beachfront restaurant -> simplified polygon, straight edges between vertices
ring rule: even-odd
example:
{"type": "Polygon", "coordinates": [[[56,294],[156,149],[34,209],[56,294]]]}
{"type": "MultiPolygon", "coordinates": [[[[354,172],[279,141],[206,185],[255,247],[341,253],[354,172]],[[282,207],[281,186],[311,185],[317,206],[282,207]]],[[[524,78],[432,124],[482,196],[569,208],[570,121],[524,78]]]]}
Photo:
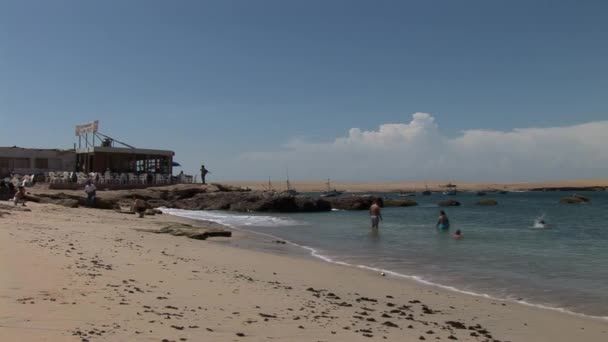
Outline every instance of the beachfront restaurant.
{"type": "Polygon", "coordinates": [[[76,170],[87,174],[94,173],[104,173],[108,171],[112,173],[150,174],[166,175],[171,176],[172,172],[174,151],[160,150],[103,146],[93,146],[85,148],[76,149],[76,170]]]}

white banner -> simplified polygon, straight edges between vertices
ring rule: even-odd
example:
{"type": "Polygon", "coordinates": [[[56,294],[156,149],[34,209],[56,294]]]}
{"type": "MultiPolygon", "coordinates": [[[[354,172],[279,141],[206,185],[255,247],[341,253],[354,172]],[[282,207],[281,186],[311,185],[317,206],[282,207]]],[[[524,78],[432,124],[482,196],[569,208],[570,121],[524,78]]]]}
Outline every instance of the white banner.
{"type": "Polygon", "coordinates": [[[97,119],[94,121],[86,124],[80,125],[76,125],[75,129],[75,133],[77,137],[83,134],[90,133],[95,133],[97,132],[99,123],[97,119]]]}

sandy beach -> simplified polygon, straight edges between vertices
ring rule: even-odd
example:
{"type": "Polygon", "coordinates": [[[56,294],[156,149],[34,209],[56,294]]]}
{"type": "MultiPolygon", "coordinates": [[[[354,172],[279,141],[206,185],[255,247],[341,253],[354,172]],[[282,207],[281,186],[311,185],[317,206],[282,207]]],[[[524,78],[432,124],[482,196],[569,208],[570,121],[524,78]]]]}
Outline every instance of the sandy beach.
{"type": "MultiPolygon", "coordinates": [[[[433,191],[445,191],[448,183],[456,184],[458,190],[465,191],[490,191],[495,190],[524,191],[543,188],[552,189],[559,188],[578,187],[582,188],[599,187],[604,188],[608,187],[608,179],[582,179],[578,180],[546,181],[514,183],[483,183],[479,182],[443,181],[431,181],[425,182],[421,181],[403,182],[351,182],[331,181],[330,184],[332,189],[355,193],[380,192],[423,191],[426,189],[433,191]]],[[[301,192],[319,192],[327,190],[327,180],[320,180],[318,181],[291,181],[291,187],[301,192]]],[[[254,190],[264,190],[268,189],[268,182],[260,181],[231,181],[223,183],[235,186],[248,187],[254,190]]],[[[271,185],[274,190],[282,191],[287,189],[286,180],[271,180],[271,185]]]]}
{"type": "MultiPolygon", "coordinates": [[[[27,211],[15,211],[0,207],[0,247],[2,270],[0,285],[0,334],[2,340],[41,341],[356,341],[382,340],[393,341],[448,340],[475,341],[608,341],[608,321],[590,318],[508,302],[472,296],[389,276],[383,277],[375,272],[327,263],[310,258],[293,256],[286,252],[273,254],[242,248],[251,237],[239,232],[231,238],[216,238],[204,241],[142,231],[159,229],[169,222],[187,222],[183,219],[165,215],[147,216],[142,219],[108,210],[69,208],[47,204],[28,203],[27,211]]],[[[268,240],[279,251],[283,246],[268,240]]]]}

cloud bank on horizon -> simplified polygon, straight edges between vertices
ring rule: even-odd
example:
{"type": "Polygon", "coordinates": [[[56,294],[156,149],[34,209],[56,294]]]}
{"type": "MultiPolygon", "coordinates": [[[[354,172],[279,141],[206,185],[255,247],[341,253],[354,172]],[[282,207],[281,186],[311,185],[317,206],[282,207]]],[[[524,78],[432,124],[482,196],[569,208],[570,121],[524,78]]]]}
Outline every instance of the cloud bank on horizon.
{"type": "Polygon", "coordinates": [[[237,161],[247,163],[252,176],[260,178],[282,175],[287,166],[293,179],[307,180],[332,179],[350,181],[448,180],[499,182],[592,178],[605,178],[608,167],[608,121],[600,121],[562,127],[525,128],[502,131],[477,129],[464,131],[456,137],[443,136],[434,117],[427,113],[415,113],[408,123],[381,124],[377,130],[365,131],[358,128],[351,128],[346,136],[327,142],[316,142],[294,139],[277,151],[254,152],[239,156],[237,161]]]}

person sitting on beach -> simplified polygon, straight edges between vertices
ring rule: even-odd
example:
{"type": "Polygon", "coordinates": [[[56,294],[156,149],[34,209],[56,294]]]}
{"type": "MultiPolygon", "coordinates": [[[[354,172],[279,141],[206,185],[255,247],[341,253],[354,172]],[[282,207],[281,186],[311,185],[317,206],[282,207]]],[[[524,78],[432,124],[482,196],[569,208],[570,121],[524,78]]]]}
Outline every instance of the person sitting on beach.
{"type": "Polygon", "coordinates": [[[369,210],[371,221],[372,230],[373,229],[378,229],[379,225],[379,221],[382,220],[381,210],[378,199],[377,201],[376,199],[371,206],[369,210]]]}
{"type": "Polygon", "coordinates": [[[95,203],[96,195],[96,187],[92,181],[89,179],[86,183],[84,190],[87,196],[87,200],[86,201],[88,206],[90,207],[94,207],[95,203]]]}
{"type": "Polygon", "coordinates": [[[453,236],[454,239],[459,240],[463,238],[463,236],[461,232],[461,230],[457,230],[453,236]]]}
{"type": "Polygon", "coordinates": [[[25,188],[21,185],[18,186],[18,191],[15,193],[14,198],[14,203],[15,207],[19,202],[22,202],[22,206],[27,206],[25,205],[26,197],[25,188]]]}
{"type": "Polygon", "coordinates": [[[132,211],[138,214],[140,218],[143,218],[146,210],[146,202],[141,199],[139,199],[135,196],[133,196],[133,200],[134,200],[132,208],[132,211]]]}
{"type": "Polygon", "coordinates": [[[440,215],[436,224],[436,227],[441,230],[444,231],[449,230],[450,224],[449,220],[446,214],[442,209],[440,212],[440,215]]]}

